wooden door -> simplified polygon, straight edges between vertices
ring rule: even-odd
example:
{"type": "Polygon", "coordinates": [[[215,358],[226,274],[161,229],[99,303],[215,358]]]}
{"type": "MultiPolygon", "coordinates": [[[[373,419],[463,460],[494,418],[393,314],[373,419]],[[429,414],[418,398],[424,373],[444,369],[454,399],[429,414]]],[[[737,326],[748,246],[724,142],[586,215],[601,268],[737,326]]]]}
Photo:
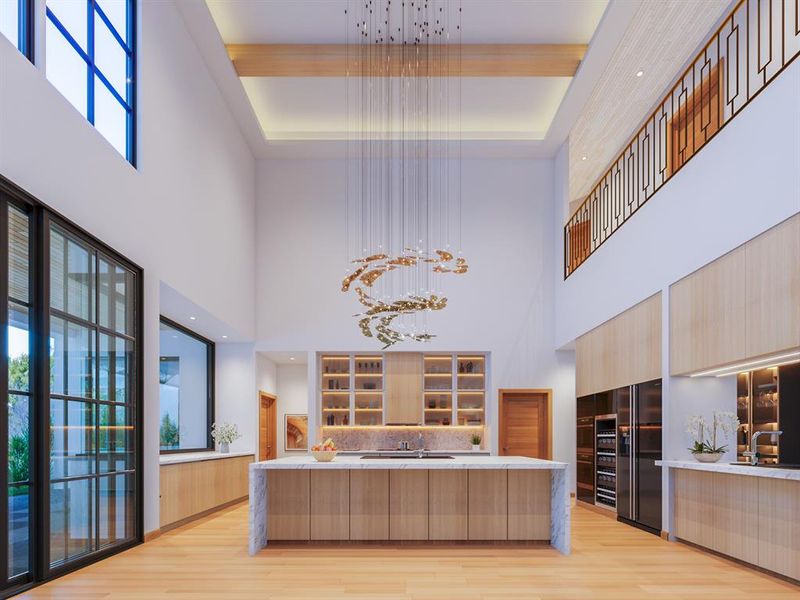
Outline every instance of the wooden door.
{"type": "Polygon", "coordinates": [[[263,392],[259,392],[259,460],[269,460],[277,458],[277,426],[276,422],[277,416],[276,406],[277,402],[277,398],[270,394],[263,392]]]}
{"type": "Polygon", "coordinates": [[[552,434],[551,436],[552,390],[538,389],[534,390],[500,390],[499,425],[499,455],[524,456],[543,459],[551,459],[552,434]]]}

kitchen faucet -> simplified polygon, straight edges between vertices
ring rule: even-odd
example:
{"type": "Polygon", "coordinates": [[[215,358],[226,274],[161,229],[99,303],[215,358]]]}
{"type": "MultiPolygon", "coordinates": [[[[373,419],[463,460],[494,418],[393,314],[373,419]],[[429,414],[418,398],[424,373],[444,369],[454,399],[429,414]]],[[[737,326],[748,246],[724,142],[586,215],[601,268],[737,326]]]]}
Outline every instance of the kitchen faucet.
{"type": "Polygon", "coordinates": [[[744,456],[748,457],[750,465],[757,466],[758,464],[759,453],[757,447],[757,440],[762,435],[770,435],[779,436],[783,433],[780,429],[775,431],[757,431],[752,434],[750,448],[751,449],[742,453],[744,456]]]}

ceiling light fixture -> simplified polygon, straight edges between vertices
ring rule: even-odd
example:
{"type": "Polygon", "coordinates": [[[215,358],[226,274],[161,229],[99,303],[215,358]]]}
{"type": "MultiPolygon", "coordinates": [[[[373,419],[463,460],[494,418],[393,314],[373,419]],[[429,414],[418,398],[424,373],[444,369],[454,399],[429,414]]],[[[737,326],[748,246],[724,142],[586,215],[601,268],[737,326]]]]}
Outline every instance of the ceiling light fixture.
{"type": "Polygon", "coordinates": [[[226,335],[222,335],[222,339],[226,339],[229,337],[226,335]]]}
{"type": "Polygon", "coordinates": [[[587,156],[582,156],[581,159],[583,161],[587,160],[587,156]]]}
{"type": "Polygon", "coordinates": [[[469,267],[461,249],[461,30],[461,0],[394,1],[390,0],[345,0],[347,145],[345,209],[349,268],[345,272],[340,291],[354,293],[363,310],[356,317],[363,336],[377,339],[386,348],[404,340],[427,341],[436,336],[428,331],[428,313],[444,309],[449,301],[441,292],[441,277],[466,273],[469,267]],[[443,141],[441,131],[456,132],[443,141]]]}
{"type": "Polygon", "coordinates": [[[735,374],[756,368],[760,369],[800,362],[800,351],[795,351],[765,358],[743,362],[690,374],[689,377],[700,377],[713,375],[722,377],[735,374]]]}
{"type": "Polygon", "coordinates": [[[190,320],[195,321],[196,319],[196,317],[194,316],[190,316],[189,318],[190,320]]]}
{"type": "Polygon", "coordinates": [[[293,357],[289,357],[290,362],[291,361],[293,361],[296,359],[293,357]]]}
{"type": "Polygon", "coordinates": [[[642,77],[644,73],[643,70],[639,70],[636,74],[636,76],[637,78],[642,77]]]}

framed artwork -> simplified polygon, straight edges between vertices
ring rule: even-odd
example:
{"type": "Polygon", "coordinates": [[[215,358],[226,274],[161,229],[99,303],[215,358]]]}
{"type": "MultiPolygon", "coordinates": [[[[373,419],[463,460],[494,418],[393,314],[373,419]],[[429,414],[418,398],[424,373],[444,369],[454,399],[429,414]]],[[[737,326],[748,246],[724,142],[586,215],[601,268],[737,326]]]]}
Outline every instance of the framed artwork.
{"type": "Polygon", "coordinates": [[[308,414],[285,414],[285,426],[284,447],[285,451],[307,451],[308,447],[308,414]]]}

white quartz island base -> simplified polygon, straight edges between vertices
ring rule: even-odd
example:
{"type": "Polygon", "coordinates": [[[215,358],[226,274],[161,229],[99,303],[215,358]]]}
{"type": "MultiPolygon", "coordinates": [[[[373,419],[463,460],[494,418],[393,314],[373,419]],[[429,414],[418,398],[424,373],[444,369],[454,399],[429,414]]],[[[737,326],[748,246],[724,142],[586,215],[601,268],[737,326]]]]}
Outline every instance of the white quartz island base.
{"type": "Polygon", "coordinates": [[[252,556],[266,546],[269,539],[281,541],[379,541],[406,540],[471,541],[546,541],[563,554],[570,554],[570,502],[566,479],[566,464],[522,457],[456,456],[452,459],[363,459],[357,456],[339,456],[331,463],[320,463],[305,455],[250,464],[249,551],[252,556]],[[270,480],[281,483],[270,489],[270,480]]]}

